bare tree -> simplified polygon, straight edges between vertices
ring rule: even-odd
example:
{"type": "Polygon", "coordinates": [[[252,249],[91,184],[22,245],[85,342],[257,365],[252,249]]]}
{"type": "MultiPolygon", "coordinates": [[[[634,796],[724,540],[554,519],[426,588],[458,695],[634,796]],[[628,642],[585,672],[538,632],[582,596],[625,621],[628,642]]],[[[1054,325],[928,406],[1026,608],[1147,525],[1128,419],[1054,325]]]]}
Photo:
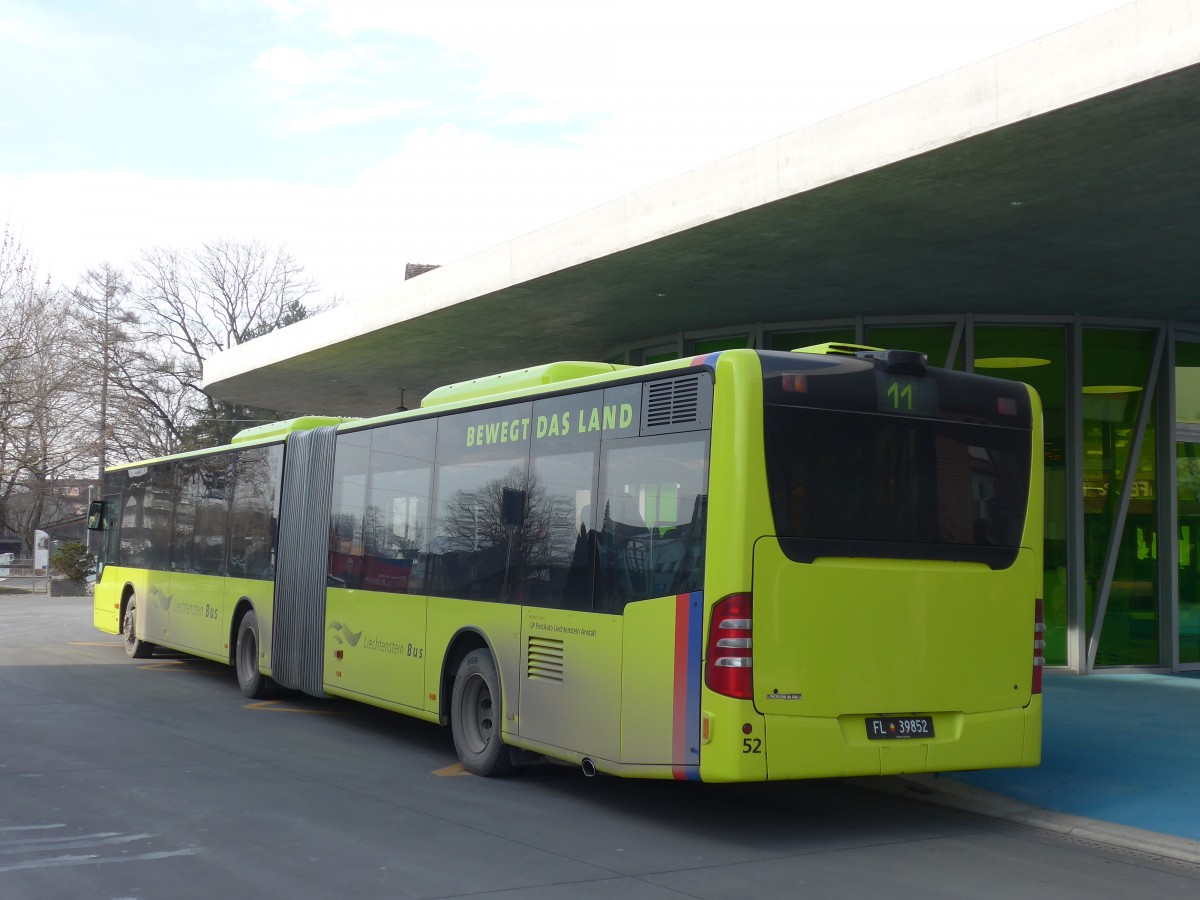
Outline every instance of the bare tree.
{"type": "Polygon", "coordinates": [[[107,262],[87,272],[73,292],[57,292],[38,280],[35,265],[7,227],[0,234],[0,531],[18,532],[30,549],[34,528],[46,528],[80,515],[88,484],[112,462],[166,455],[195,446],[227,441],[246,424],[283,417],[280,413],[220,403],[200,391],[201,363],[209,355],[311,315],[315,285],[285,249],[269,250],[256,243],[213,242],[192,253],[158,249],[147,253],[129,278],[107,262]]]}
{"type": "Polygon", "coordinates": [[[37,289],[35,270],[22,246],[6,227],[0,237],[0,405],[6,407],[19,401],[25,389],[27,378],[24,367],[37,353],[28,338],[41,298],[37,289]]]}
{"type": "Polygon", "coordinates": [[[82,282],[72,293],[77,318],[81,325],[81,369],[94,373],[96,409],[95,417],[98,478],[102,479],[107,464],[107,449],[113,433],[109,420],[109,411],[116,380],[116,361],[122,354],[128,354],[136,343],[137,318],[125,304],[132,288],[122,273],[106,262],[99,267],[87,271],[82,282]]]}
{"type": "Polygon", "coordinates": [[[205,244],[193,254],[159,248],[147,252],[135,268],[135,300],[148,339],[162,349],[161,358],[172,362],[160,368],[159,377],[179,384],[193,419],[190,427],[180,429],[184,444],[196,446],[227,442],[240,428],[287,415],[218,401],[203,392],[200,385],[204,358],[307,317],[318,309],[309,302],[318,289],[314,281],[304,276],[303,268],[285,248],[269,249],[256,242],[240,243],[222,240],[205,244]]]}
{"type": "Polygon", "coordinates": [[[147,328],[135,310],[132,286],[122,271],[107,263],[87,272],[72,293],[74,314],[80,325],[81,368],[91,374],[84,387],[92,398],[91,416],[97,447],[98,469],[102,473],[110,460],[127,461],[173,453],[184,447],[189,420],[187,384],[178,377],[179,366],[158,340],[146,334],[147,328]]]}
{"type": "Polygon", "coordinates": [[[21,528],[16,514],[17,498],[25,492],[24,482],[31,462],[27,430],[35,395],[34,380],[31,369],[42,347],[38,346],[36,326],[44,298],[38,288],[35,268],[20,243],[6,226],[0,239],[0,531],[20,532],[21,528]]]}
{"type": "Polygon", "coordinates": [[[78,500],[63,498],[60,492],[65,480],[81,478],[93,464],[95,441],[86,428],[88,397],[75,388],[80,380],[75,362],[78,334],[64,297],[39,285],[23,254],[7,255],[14,243],[6,243],[0,300],[0,418],[0,527],[21,535],[26,548],[32,547],[34,529],[54,525],[79,514],[78,500]]]}
{"type": "Polygon", "coordinates": [[[79,380],[73,349],[77,344],[75,325],[64,297],[57,295],[47,298],[33,324],[32,337],[39,354],[28,363],[30,392],[22,422],[21,447],[24,501],[13,527],[25,537],[28,546],[32,546],[36,528],[50,528],[81,515],[86,494],[71,496],[62,492],[71,482],[90,477],[95,459],[95,439],[86,421],[90,399],[87,393],[76,390],[79,380]]]}

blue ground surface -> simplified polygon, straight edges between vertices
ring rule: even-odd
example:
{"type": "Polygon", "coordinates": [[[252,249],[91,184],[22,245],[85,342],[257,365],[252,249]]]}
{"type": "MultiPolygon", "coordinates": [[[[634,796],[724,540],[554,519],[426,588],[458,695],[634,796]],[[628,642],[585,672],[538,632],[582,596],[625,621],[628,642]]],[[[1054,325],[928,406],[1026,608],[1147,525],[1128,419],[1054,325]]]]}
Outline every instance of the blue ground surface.
{"type": "Polygon", "coordinates": [[[956,773],[954,777],[978,787],[1040,807],[1200,841],[1200,672],[1187,675],[1092,675],[1083,677],[1047,672],[1044,689],[1044,723],[1042,763],[1039,768],[956,773]]]}

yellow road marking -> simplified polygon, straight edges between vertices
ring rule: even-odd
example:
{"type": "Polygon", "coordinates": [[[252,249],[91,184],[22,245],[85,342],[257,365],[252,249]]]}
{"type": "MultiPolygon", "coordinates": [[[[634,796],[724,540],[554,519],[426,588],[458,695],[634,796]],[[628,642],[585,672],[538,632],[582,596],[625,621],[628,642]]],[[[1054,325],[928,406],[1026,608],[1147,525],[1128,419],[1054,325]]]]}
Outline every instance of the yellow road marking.
{"type": "Polygon", "coordinates": [[[281,701],[275,700],[264,700],[244,705],[243,709],[273,711],[285,713],[293,713],[334,716],[341,714],[336,711],[331,710],[311,709],[281,705],[281,701]]]}
{"type": "Polygon", "coordinates": [[[137,668],[145,670],[158,669],[166,669],[171,667],[184,665],[189,660],[181,659],[163,659],[137,666],[137,668]]]}
{"type": "Polygon", "coordinates": [[[69,642],[69,646],[96,646],[116,648],[124,648],[124,643],[120,641],[115,642],[69,642]]]}
{"type": "Polygon", "coordinates": [[[461,763],[456,763],[449,766],[433,771],[432,774],[441,777],[468,776],[472,774],[465,770],[461,763]]]}

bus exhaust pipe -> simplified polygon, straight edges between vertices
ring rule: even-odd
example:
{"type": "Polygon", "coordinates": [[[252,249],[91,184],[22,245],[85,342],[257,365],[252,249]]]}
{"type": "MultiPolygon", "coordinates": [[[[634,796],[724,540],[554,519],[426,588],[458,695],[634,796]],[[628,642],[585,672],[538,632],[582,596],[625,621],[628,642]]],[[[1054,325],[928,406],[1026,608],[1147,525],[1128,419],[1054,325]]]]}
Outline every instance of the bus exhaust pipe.
{"type": "Polygon", "coordinates": [[[584,757],[581,763],[581,769],[584,776],[588,778],[593,778],[596,774],[596,768],[593,762],[590,758],[584,757]]]}

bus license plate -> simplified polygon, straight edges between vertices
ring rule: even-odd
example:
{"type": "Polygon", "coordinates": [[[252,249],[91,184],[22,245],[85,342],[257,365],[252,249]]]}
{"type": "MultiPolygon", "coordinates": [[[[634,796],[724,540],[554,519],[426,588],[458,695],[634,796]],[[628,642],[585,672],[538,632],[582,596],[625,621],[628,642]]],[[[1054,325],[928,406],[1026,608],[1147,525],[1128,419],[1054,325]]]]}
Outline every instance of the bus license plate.
{"type": "Polygon", "coordinates": [[[908,716],[906,717],[867,717],[866,722],[867,737],[872,740],[895,739],[930,738],[934,737],[934,728],[932,718],[927,716],[908,716]]]}

